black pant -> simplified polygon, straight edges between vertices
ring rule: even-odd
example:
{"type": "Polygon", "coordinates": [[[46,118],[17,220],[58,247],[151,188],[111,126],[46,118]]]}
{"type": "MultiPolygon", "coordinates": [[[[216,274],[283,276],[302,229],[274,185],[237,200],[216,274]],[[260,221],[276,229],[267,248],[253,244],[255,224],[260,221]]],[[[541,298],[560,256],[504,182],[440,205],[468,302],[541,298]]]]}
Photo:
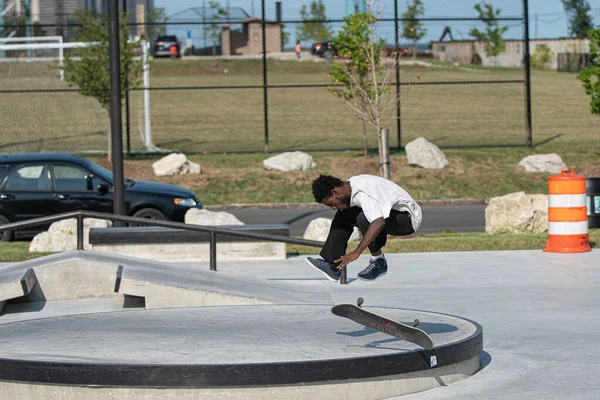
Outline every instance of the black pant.
{"type": "MultiPolygon", "coordinates": [[[[369,223],[360,207],[351,207],[345,210],[337,211],[334,217],[327,239],[320,253],[321,257],[333,265],[335,260],[346,254],[348,241],[353,232],[354,226],[358,227],[363,236],[367,231],[369,223]]],[[[378,252],[386,243],[388,234],[396,236],[406,236],[414,233],[409,213],[395,210],[391,210],[389,217],[385,219],[385,226],[376,238],[368,246],[371,253],[378,252]]]]}

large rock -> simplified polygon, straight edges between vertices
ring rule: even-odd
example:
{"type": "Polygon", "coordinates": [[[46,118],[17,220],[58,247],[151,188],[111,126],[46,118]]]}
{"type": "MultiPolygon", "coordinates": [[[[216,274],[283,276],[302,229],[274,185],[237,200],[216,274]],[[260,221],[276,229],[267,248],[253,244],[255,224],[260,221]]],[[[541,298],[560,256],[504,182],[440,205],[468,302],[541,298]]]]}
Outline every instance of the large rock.
{"type": "Polygon", "coordinates": [[[172,153],[155,162],[152,164],[155,176],[165,176],[187,174],[197,174],[201,173],[201,169],[200,165],[189,161],[185,155],[181,153],[172,153]]]}
{"type": "MultiPolygon", "coordinates": [[[[48,230],[35,236],[31,242],[29,248],[29,252],[58,252],[73,251],[77,249],[77,220],[74,218],[56,222],[51,225],[48,230]]],[[[84,249],[89,249],[89,232],[91,228],[104,228],[112,226],[111,222],[107,220],[88,218],[84,218],[84,249]]]]}
{"type": "Polygon", "coordinates": [[[295,170],[299,170],[304,171],[316,167],[316,164],[311,156],[305,153],[298,151],[294,152],[288,152],[277,155],[264,160],[263,164],[266,170],[276,170],[285,172],[295,170]]]}
{"type": "Polygon", "coordinates": [[[543,172],[555,174],[559,174],[563,170],[569,169],[565,163],[564,163],[559,155],[555,153],[543,154],[527,156],[520,161],[519,166],[521,168],[528,172],[543,172]]]}
{"type": "Polygon", "coordinates": [[[419,166],[428,169],[442,169],[449,165],[449,164],[445,156],[437,146],[424,138],[420,137],[406,144],[405,148],[409,164],[419,166]]]}
{"type": "Polygon", "coordinates": [[[201,210],[193,208],[186,212],[185,217],[185,223],[190,224],[207,226],[222,225],[245,225],[240,220],[231,213],[223,212],[217,212],[211,211],[204,209],[201,210]]]}
{"type": "Polygon", "coordinates": [[[486,228],[486,233],[492,234],[529,232],[540,233],[547,231],[548,219],[548,196],[542,194],[528,195],[523,192],[518,192],[490,199],[489,203],[485,210],[486,228]]]}
{"type": "MultiPolygon", "coordinates": [[[[332,223],[332,219],[326,218],[318,218],[311,221],[307,227],[304,233],[303,238],[307,240],[311,240],[320,241],[324,242],[327,238],[332,223]]],[[[359,241],[361,237],[360,231],[355,226],[353,233],[348,241],[359,241]]]]}

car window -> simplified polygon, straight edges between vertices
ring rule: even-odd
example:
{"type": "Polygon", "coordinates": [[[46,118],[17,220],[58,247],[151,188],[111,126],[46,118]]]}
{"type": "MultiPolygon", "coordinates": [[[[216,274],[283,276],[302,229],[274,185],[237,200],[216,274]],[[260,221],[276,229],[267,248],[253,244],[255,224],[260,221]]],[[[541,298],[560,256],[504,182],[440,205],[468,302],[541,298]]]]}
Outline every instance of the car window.
{"type": "Polygon", "coordinates": [[[18,168],[10,174],[5,186],[5,190],[14,190],[37,191],[46,191],[50,190],[50,181],[48,177],[48,171],[45,165],[30,165],[24,166],[18,168]]]}
{"type": "Polygon", "coordinates": [[[76,166],[68,165],[54,165],[52,168],[55,190],[58,191],[91,191],[96,189],[99,184],[104,182],[87,170],[76,166]]]}

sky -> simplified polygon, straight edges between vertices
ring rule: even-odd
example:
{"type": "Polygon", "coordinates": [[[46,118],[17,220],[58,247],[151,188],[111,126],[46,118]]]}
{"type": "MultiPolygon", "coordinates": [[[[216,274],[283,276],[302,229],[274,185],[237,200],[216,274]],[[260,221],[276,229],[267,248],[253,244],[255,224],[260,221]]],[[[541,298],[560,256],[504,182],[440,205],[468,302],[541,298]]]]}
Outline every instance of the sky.
{"type": "MultiPolygon", "coordinates": [[[[568,37],[566,18],[561,0],[529,0],[530,39],[568,37]]],[[[478,14],[473,7],[480,0],[423,0],[425,8],[425,18],[452,18],[467,17],[476,18],[478,14]]],[[[425,23],[426,35],[422,41],[427,42],[439,39],[445,27],[450,26],[455,40],[470,40],[469,31],[474,27],[481,29],[485,26],[479,22],[445,21],[436,21],[425,23]]],[[[167,15],[172,15],[191,7],[200,7],[208,3],[208,0],[154,0],[155,7],[164,7],[167,15]]],[[[522,0],[491,0],[494,7],[502,10],[500,16],[521,18],[522,13],[522,0]]],[[[283,20],[299,20],[302,5],[309,5],[311,0],[282,0],[283,20]]],[[[220,6],[241,7],[250,15],[261,16],[261,0],[220,0],[220,6]]],[[[346,14],[346,0],[325,0],[327,19],[342,19],[346,14]]],[[[168,30],[184,39],[189,30],[193,38],[199,38],[201,26],[178,26],[170,25],[168,30]]],[[[503,21],[502,24],[510,27],[504,37],[508,39],[522,39],[523,33],[522,24],[518,21],[503,21]]],[[[378,5],[383,18],[394,18],[394,0],[379,0],[378,5]]],[[[390,43],[394,43],[394,24],[390,23],[380,23],[379,36],[390,43]]],[[[600,25],[600,0],[588,0],[591,7],[591,13],[595,27],[600,25]]],[[[275,19],[275,0],[265,0],[265,11],[267,19],[275,19]]],[[[296,24],[288,23],[284,29],[290,34],[289,46],[295,43],[296,24]]],[[[398,0],[399,16],[406,11],[406,0],[398,0]]],[[[342,23],[333,23],[332,28],[336,30],[341,29],[342,23]]]]}

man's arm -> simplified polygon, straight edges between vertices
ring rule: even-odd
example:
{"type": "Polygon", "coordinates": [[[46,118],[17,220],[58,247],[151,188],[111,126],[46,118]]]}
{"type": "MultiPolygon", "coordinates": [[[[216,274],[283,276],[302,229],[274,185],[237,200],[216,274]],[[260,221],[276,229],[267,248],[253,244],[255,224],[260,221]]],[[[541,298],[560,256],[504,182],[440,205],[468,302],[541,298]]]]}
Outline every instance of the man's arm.
{"type": "Polygon", "coordinates": [[[343,268],[351,262],[357,259],[368,246],[368,245],[374,241],[384,227],[385,226],[385,222],[384,218],[380,217],[372,221],[369,225],[367,231],[360,242],[356,249],[352,252],[343,256],[339,259],[334,261],[338,263],[338,269],[343,268]]]}

